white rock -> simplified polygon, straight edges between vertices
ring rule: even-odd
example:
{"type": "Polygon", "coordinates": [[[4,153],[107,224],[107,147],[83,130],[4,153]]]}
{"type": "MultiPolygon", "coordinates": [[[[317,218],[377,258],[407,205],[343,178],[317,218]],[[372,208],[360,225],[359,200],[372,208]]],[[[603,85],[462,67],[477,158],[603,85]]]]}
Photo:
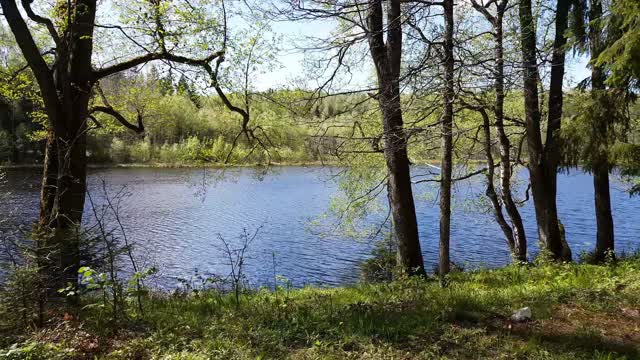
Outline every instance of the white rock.
{"type": "Polygon", "coordinates": [[[512,319],[516,321],[521,322],[531,319],[532,315],[531,309],[529,307],[525,307],[518,310],[512,315],[512,319]]]}

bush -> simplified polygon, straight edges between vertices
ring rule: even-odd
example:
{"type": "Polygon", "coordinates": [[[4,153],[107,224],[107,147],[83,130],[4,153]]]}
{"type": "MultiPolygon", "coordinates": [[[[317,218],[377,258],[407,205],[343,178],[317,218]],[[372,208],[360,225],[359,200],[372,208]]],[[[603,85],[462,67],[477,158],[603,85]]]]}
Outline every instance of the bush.
{"type": "Polygon", "coordinates": [[[131,160],[137,163],[145,163],[151,161],[152,151],[152,147],[148,138],[143,140],[135,143],[130,148],[130,156],[131,160]]]}
{"type": "MultiPolygon", "coordinates": [[[[6,333],[15,335],[23,333],[28,329],[39,323],[42,309],[39,308],[39,301],[43,295],[44,287],[40,275],[35,267],[27,266],[14,265],[9,267],[8,276],[0,289],[0,334],[6,333]]],[[[3,340],[9,340],[10,336],[5,336],[3,340]]],[[[0,346],[5,345],[0,340],[0,346]]]]}
{"type": "Polygon", "coordinates": [[[396,243],[389,239],[377,242],[372,252],[372,257],[366,260],[360,265],[361,277],[362,281],[369,283],[383,282],[393,280],[393,275],[397,264],[396,255],[396,243]]]}
{"type": "Polygon", "coordinates": [[[203,144],[200,139],[195,136],[190,136],[186,141],[182,141],[179,145],[180,153],[180,159],[184,161],[191,162],[196,162],[204,160],[204,148],[203,144]]]}
{"type": "Polygon", "coordinates": [[[124,141],[114,136],[111,143],[111,161],[118,163],[126,163],[129,157],[127,149],[127,146],[124,141]]]}

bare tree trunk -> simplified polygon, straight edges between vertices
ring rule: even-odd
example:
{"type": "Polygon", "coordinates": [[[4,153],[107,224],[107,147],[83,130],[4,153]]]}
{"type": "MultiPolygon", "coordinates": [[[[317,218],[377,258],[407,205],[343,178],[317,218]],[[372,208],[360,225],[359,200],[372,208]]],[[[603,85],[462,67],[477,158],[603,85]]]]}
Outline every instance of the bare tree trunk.
{"type": "Polygon", "coordinates": [[[491,133],[489,117],[484,108],[479,109],[484,121],[485,141],[485,152],[488,162],[489,171],[487,177],[489,183],[486,192],[492,203],[496,219],[502,229],[510,249],[513,259],[517,261],[526,261],[527,244],[525,231],[520,213],[513,199],[511,188],[512,171],[511,162],[511,145],[504,126],[504,101],[505,97],[504,88],[504,49],[503,16],[507,9],[508,0],[502,0],[495,3],[496,10],[494,15],[488,10],[491,3],[486,4],[471,0],[473,7],[487,19],[493,27],[495,64],[494,79],[494,87],[496,94],[494,109],[495,126],[497,131],[500,154],[500,198],[496,193],[493,181],[495,172],[493,158],[491,151],[491,133]],[[502,202],[512,223],[512,229],[506,222],[502,208],[502,202]]]}
{"type": "Polygon", "coordinates": [[[493,208],[494,216],[504,235],[511,254],[516,254],[516,247],[514,237],[514,232],[507,222],[502,211],[502,206],[494,185],[495,171],[495,167],[494,160],[491,148],[491,126],[489,117],[487,113],[484,109],[479,109],[483,119],[483,127],[485,138],[484,145],[484,149],[487,162],[487,170],[486,174],[487,182],[487,187],[485,193],[490,200],[493,208]]]}
{"type": "Polygon", "coordinates": [[[596,261],[601,261],[605,260],[608,253],[614,251],[614,227],[611,209],[609,178],[609,164],[605,157],[602,162],[596,168],[594,165],[593,176],[597,229],[597,236],[595,254],[596,261]]]}
{"type": "Polygon", "coordinates": [[[556,186],[558,155],[557,139],[562,111],[562,84],[564,73],[564,57],[566,41],[563,34],[567,27],[567,19],[568,5],[567,0],[558,0],[558,5],[556,11],[556,28],[550,85],[549,116],[546,145],[543,145],[540,127],[541,123],[541,115],[539,105],[538,80],[539,79],[536,52],[536,30],[532,15],[531,0],[521,0],[519,6],[519,15],[521,30],[521,43],[523,56],[524,88],[525,108],[530,180],[538,229],[539,240],[542,248],[547,251],[552,258],[558,260],[571,260],[571,252],[562,239],[556,205],[556,186]]]}
{"type": "Polygon", "coordinates": [[[551,75],[549,93],[548,115],[546,139],[544,154],[544,173],[548,191],[546,223],[549,229],[558,228],[559,238],[552,237],[547,240],[547,247],[554,254],[554,258],[565,261],[571,261],[573,256],[564,236],[564,230],[560,230],[560,222],[557,211],[557,175],[560,156],[559,141],[562,115],[563,111],[563,88],[567,39],[565,35],[568,27],[568,19],[570,4],[570,0],[557,0],[556,6],[555,33],[551,66],[551,75]]]}
{"type": "Polygon", "coordinates": [[[502,16],[507,4],[506,1],[499,5],[500,7],[496,16],[496,22],[494,30],[496,42],[495,46],[496,66],[495,82],[496,98],[496,102],[494,114],[495,118],[495,125],[498,133],[498,137],[500,153],[500,190],[502,199],[506,210],[513,225],[513,244],[512,255],[516,261],[527,262],[527,243],[526,236],[522,219],[518,209],[513,199],[511,187],[512,172],[510,150],[511,144],[504,127],[504,69],[503,18],[502,16]]]}
{"type": "MultiPolygon", "coordinates": [[[[597,233],[595,253],[595,260],[601,262],[605,260],[607,254],[614,251],[614,227],[611,206],[609,178],[610,165],[606,151],[602,150],[603,146],[596,146],[595,160],[592,165],[597,233]]],[[[601,19],[603,10],[601,0],[591,0],[589,8],[589,39],[591,58],[597,59],[603,48],[601,19]]],[[[593,64],[592,69],[591,80],[592,96],[596,99],[606,96],[605,75],[602,68],[593,64]]],[[[599,119],[594,119],[597,138],[596,142],[607,147],[608,131],[608,119],[599,119]]]]}
{"type": "Polygon", "coordinates": [[[44,228],[49,227],[52,221],[52,215],[56,194],[58,169],[57,144],[53,128],[49,129],[46,142],[45,155],[43,166],[43,170],[42,183],[40,197],[40,204],[39,227],[44,228]]]}
{"type": "Polygon", "coordinates": [[[400,0],[389,0],[387,24],[387,43],[384,42],[383,15],[382,0],[371,0],[369,4],[367,20],[370,51],[376,68],[380,92],[378,100],[382,115],[385,146],[384,152],[388,171],[388,194],[393,224],[393,231],[397,242],[398,254],[398,267],[407,274],[424,274],[424,265],[420,246],[415,207],[411,186],[410,167],[407,151],[407,135],[404,130],[399,86],[399,82],[402,48],[401,9],[400,0]]]}
{"type": "Polygon", "coordinates": [[[439,273],[442,277],[450,272],[450,239],[451,205],[452,169],[453,139],[452,128],[453,124],[454,78],[453,34],[454,30],[454,23],[453,10],[454,4],[453,0],[446,0],[443,2],[444,12],[445,28],[444,51],[445,80],[444,99],[444,112],[442,120],[442,153],[441,172],[440,195],[440,241],[439,273]]]}

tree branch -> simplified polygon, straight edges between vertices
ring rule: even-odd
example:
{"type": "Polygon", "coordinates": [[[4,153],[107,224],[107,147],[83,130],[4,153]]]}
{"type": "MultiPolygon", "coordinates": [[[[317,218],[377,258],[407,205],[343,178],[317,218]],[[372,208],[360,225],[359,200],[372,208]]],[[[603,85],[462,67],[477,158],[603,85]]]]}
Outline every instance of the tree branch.
{"type": "Polygon", "coordinates": [[[4,16],[29,66],[32,70],[38,83],[45,106],[50,116],[56,117],[59,113],[59,106],[58,99],[53,77],[50,69],[41,54],[31,34],[27,25],[21,15],[16,4],[15,0],[0,0],[0,4],[2,8],[4,16]]]}
{"type": "Polygon", "coordinates": [[[138,113],[137,119],[138,125],[134,125],[127,121],[125,117],[120,113],[113,108],[108,106],[95,106],[90,109],[90,113],[101,112],[110,115],[120,122],[124,126],[133,131],[139,134],[144,133],[145,130],[143,122],[141,113],[138,113]]]}
{"type": "Polygon", "coordinates": [[[52,21],[49,19],[36,14],[31,8],[31,4],[34,0],[21,0],[22,5],[28,17],[35,22],[45,26],[50,34],[55,44],[59,46],[60,44],[60,38],[58,34],[52,21]]]}

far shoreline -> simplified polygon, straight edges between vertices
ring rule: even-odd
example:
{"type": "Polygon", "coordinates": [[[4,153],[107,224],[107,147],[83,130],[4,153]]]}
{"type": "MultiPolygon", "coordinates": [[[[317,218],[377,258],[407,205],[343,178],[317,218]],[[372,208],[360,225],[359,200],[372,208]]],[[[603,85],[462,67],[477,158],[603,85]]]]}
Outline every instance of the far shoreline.
{"type": "MultiPolygon", "coordinates": [[[[107,169],[124,168],[141,169],[145,168],[168,169],[195,169],[199,168],[216,169],[241,168],[289,167],[348,167],[348,165],[333,161],[323,162],[273,162],[269,164],[262,164],[258,163],[248,164],[232,164],[210,163],[183,163],[185,164],[172,163],[95,163],[87,165],[89,169],[107,169]]],[[[23,169],[43,169],[43,164],[4,164],[0,165],[0,170],[23,169]]],[[[425,161],[416,161],[411,164],[414,166],[427,166],[438,167],[440,160],[427,160],[425,161]]],[[[477,164],[484,163],[484,160],[468,160],[466,164],[477,164]]]]}

